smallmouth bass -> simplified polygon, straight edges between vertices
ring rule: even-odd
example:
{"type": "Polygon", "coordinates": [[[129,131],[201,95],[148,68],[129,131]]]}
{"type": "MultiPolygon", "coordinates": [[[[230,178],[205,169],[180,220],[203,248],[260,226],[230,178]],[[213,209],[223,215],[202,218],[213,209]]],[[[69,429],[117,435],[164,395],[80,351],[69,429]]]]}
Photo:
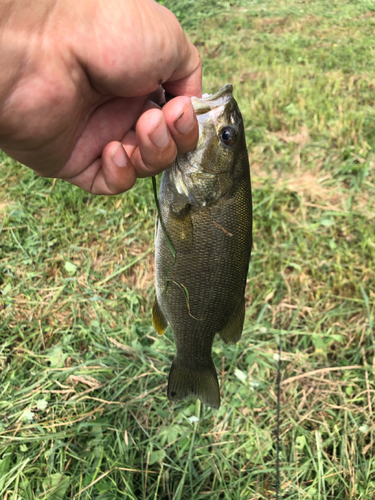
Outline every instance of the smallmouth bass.
{"type": "Polygon", "coordinates": [[[215,94],[191,99],[199,125],[199,140],[195,150],[187,154],[178,156],[174,164],[163,173],[159,193],[160,218],[157,222],[155,237],[156,295],[152,313],[154,328],[159,335],[163,335],[169,323],[173,333],[177,350],[169,375],[167,394],[170,401],[178,401],[193,395],[212,408],[220,408],[220,391],[215,367],[211,355],[213,341],[217,332],[226,343],[236,343],[241,337],[245,312],[244,294],[252,244],[252,211],[250,173],[242,116],[232,93],[232,85],[226,85],[215,94]],[[171,252],[167,237],[175,250],[175,257],[171,252]]]}

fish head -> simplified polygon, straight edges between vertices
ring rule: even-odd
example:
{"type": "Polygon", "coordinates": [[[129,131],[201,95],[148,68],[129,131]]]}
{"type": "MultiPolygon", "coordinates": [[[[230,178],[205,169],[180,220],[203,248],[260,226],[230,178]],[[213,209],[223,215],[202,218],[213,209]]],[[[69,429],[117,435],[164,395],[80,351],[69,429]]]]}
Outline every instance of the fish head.
{"type": "Polygon", "coordinates": [[[239,161],[240,157],[245,157],[247,162],[247,154],[242,116],[235,100],[232,94],[233,88],[231,84],[227,84],[214,94],[205,94],[202,98],[192,97],[191,101],[195,111],[199,127],[199,139],[196,149],[186,154],[178,157],[174,166],[172,177],[178,192],[186,197],[191,205],[199,207],[204,207],[215,202],[230,191],[241,171],[243,162],[239,161]]]}
{"type": "Polygon", "coordinates": [[[187,155],[189,163],[194,167],[204,172],[219,173],[232,171],[235,165],[239,150],[243,150],[244,140],[242,117],[236,102],[232,94],[233,88],[231,84],[227,84],[214,94],[204,94],[202,98],[191,97],[192,104],[196,113],[199,129],[199,139],[196,149],[187,155]]]}

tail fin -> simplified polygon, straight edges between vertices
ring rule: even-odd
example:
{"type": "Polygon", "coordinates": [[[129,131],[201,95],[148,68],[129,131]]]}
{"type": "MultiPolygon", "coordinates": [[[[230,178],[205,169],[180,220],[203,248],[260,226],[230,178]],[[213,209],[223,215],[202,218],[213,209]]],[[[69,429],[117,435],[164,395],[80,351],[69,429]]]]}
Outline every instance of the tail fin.
{"type": "Polygon", "coordinates": [[[192,369],[188,368],[182,364],[175,358],[173,361],[168,380],[168,388],[167,392],[169,400],[174,401],[178,401],[186,399],[190,394],[199,399],[205,404],[217,410],[220,406],[220,393],[215,366],[211,360],[211,366],[206,366],[200,369],[192,369]]]}

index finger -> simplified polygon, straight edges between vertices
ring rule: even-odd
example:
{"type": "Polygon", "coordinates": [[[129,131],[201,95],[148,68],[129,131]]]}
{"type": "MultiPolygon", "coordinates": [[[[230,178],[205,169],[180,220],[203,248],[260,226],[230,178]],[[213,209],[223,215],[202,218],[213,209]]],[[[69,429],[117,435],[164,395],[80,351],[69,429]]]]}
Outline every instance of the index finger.
{"type": "Polygon", "coordinates": [[[194,96],[198,97],[202,97],[202,61],[199,53],[195,46],[186,38],[186,41],[188,45],[186,57],[180,61],[179,67],[175,70],[171,76],[163,85],[164,89],[173,96],[178,96],[182,95],[190,97],[194,96]]]}
{"type": "MultiPolygon", "coordinates": [[[[75,55],[89,77],[90,84],[101,93],[124,97],[144,96],[155,92],[161,83],[172,95],[200,96],[202,91],[202,65],[199,52],[189,40],[174,14],[163,6],[152,0],[111,0],[117,7],[117,15],[111,20],[110,27],[111,37],[107,35],[109,28],[105,8],[94,10],[89,26],[93,28],[82,33],[75,46],[75,55]]],[[[82,23],[86,26],[88,22],[86,18],[82,23]]]]}

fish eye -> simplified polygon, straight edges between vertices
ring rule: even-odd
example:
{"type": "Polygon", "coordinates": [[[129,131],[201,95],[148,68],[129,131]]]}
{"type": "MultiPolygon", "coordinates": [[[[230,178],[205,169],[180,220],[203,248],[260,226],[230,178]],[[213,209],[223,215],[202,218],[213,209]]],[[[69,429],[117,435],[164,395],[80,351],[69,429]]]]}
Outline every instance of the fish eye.
{"type": "Polygon", "coordinates": [[[219,136],[223,145],[228,146],[232,146],[234,143],[236,139],[236,133],[235,129],[229,126],[225,126],[227,127],[222,128],[219,134],[219,136]]]}

